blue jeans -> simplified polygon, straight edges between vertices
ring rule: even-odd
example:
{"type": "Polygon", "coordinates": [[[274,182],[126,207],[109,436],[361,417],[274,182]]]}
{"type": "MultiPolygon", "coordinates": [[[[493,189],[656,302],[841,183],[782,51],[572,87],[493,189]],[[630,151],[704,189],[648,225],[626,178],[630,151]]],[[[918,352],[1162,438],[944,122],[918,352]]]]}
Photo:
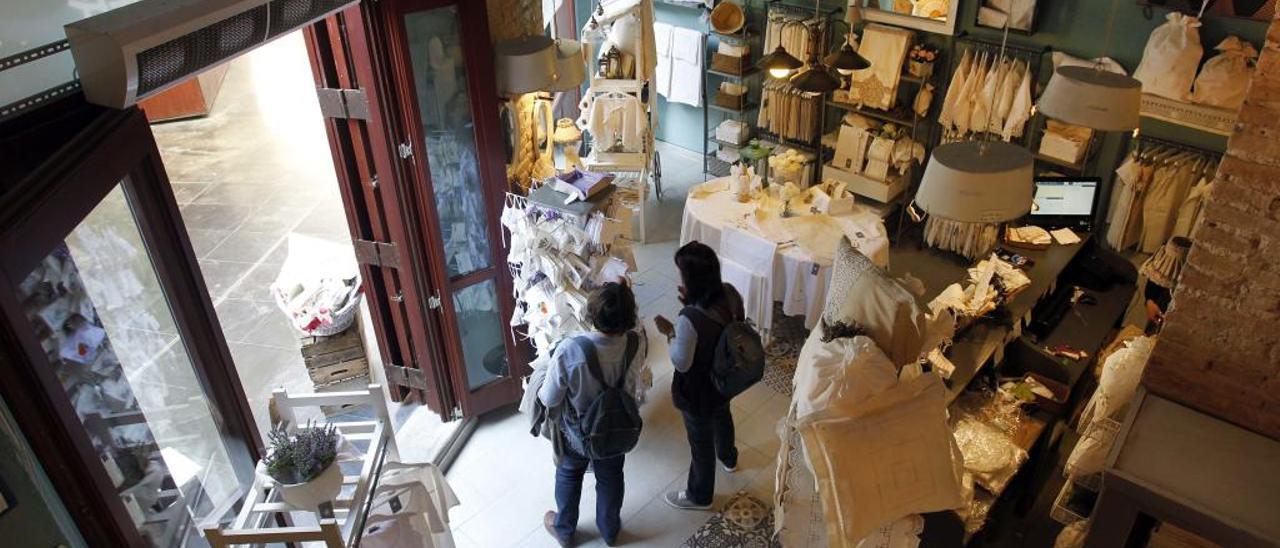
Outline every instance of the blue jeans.
{"type": "Polygon", "coordinates": [[[608,459],[591,461],[567,447],[556,472],[555,498],[558,506],[555,529],[562,539],[570,539],[577,528],[583,479],[589,464],[592,468],[596,479],[596,526],[605,540],[611,543],[616,540],[620,527],[620,511],[623,503],[624,491],[623,467],[625,455],[608,459]]]}

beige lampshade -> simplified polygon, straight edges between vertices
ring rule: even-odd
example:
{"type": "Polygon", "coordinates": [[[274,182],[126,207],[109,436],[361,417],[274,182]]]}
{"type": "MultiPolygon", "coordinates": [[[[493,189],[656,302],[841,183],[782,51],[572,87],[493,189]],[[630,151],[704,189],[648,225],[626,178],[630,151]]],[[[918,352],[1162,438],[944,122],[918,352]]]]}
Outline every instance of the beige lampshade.
{"type": "Polygon", "coordinates": [[[550,91],[566,91],[579,87],[585,79],[585,60],[583,56],[583,48],[581,42],[561,39],[556,41],[555,51],[556,55],[555,67],[556,66],[554,81],[549,88],[550,91]]]}
{"type": "Polygon", "coordinates": [[[1082,126],[1102,131],[1128,131],[1137,128],[1139,124],[1141,100],[1141,83],[1132,77],[1093,68],[1077,66],[1063,66],[1056,70],[1039,100],[1038,109],[1044,115],[1070,124],[1082,126]]]}
{"type": "Polygon", "coordinates": [[[915,199],[915,204],[930,215],[955,221],[977,223],[995,223],[1016,219],[1030,212],[1034,196],[1033,171],[1033,158],[1029,151],[1016,145],[999,141],[987,143],[973,141],[946,144],[935,148],[927,165],[915,199]]]}
{"type": "Polygon", "coordinates": [[[581,140],[582,132],[570,118],[560,118],[556,123],[556,127],[552,136],[554,142],[558,144],[566,144],[576,142],[581,140]]]}
{"type": "Polygon", "coordinates": [[[555,41],[545,36],[536,35],[500,42],[495,45],[496,64],[499,94],[508,95],[519,94],[548,89],[554,84],[557,65],[555,41]]]}

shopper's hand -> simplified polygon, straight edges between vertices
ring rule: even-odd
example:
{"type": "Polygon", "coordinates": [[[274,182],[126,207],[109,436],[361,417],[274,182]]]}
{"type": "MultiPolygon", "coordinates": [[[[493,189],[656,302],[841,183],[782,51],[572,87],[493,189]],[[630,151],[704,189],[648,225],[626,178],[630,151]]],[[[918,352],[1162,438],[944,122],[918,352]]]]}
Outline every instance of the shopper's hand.
{"type": "Polygon", "coordinates": [[[657,315],[654,319],[655,325],[659,332],[667,337],[668,341],[675,335],[674,326],[671,321],[670,321],[661,315],[657,315]]]}

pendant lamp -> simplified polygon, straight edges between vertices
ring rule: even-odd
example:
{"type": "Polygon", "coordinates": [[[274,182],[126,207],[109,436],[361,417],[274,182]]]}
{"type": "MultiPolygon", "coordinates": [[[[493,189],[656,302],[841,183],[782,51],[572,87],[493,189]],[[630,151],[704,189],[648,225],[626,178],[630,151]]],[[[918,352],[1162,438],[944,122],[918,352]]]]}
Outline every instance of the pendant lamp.
{"type": "Polygon", "coordinates": [[[574,40],[556,39],[556,69],[553,83],[549,86],[549,91],[566,91],[578,88],[585,81],[585,64],[582,43],[574,40]]]}
{"type": "Polygon", "coordinates": [[[803,64],[800,60],[789,54],[780,43],[774,51],[764,56],[758,64],[760,68],[768,71],[769,75],[775,78],[787,78],[793,70],[800,68],[803,64]]]}
{"type": "Polygon", "coordinates": [[[935,149],[925,169],[914,203],[930,215],[954,221],[974,223],[997,223],[1020,218],[1031,210],[1034,195],[1033,174],[1033,157],[1029,151],[1016,145],[1000,141],[992,142],[969,141],[944,144],[935,149]]]}
{"type": "Polygon", "coordinates": [[[1046,116],[1069,124],[1082,126],[1102,131],[1129,131],[1138,127],[1141,103],[1141,82],[1131,77],[1095,68],[1072,66],[1066,66],[1056,69],[1038,103],[1038,110],[1046,116]]]}
{"type": "Polygon", "coordinates": [[[554,40],[545,36],[537,35],[530,35],[513,40],[500,42],[495,45],[498,92],[504,95],[514,95],[549,89],[553,83],[556,72],[556,45],[554,40]]]}
{"type": "MultiPolygon", "coordinates": [[[[1059,67],[1053,74],[1037,105],[1039,111],[1046,116],[1069,124],[1082,126],[1102,131],[1129,131],[1139,127],[1141,100],[1141,82],[1132,77],[1104,70],[1100,56],[1092,68],[1082,67],[1059,67]]],[[[1108,22],[1104,54],[1109,50],[1117,2],[1113,0],[1112,10],[1108,22]]]]}
{"type": "Polygon", "coordinates": [[[845,43],[837,52],[833,52],[824,58],[824,63],[828,66],[837,70],[840,74],[848,75],[857,70],[862,70],[870,67],[871,63],[866,59],[861,56],[853,49],[850,39],[846,39],[845,43]]]}
{"type": "Polygon", "coordinates": [[[827,93],[841,88],[841,81],[839,77],[833,74],[831,69],[819,62],[815,53],[810,58],[804,70],[790,79],[790,83],[798,89],[806,92],[827,93]]]}

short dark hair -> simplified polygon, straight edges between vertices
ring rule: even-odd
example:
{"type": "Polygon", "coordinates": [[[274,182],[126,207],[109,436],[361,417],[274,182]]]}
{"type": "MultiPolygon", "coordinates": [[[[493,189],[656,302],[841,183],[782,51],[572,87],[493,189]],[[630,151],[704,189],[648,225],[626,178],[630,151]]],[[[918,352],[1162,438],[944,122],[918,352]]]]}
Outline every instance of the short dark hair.
{"type": "Polygon", "coordinates": [[[719,302],[724,293],[719,260],[714,250],[699,241],[691,241],[683,246],[676,252],[674,260],[680,274],[682,283],[685,289],[684,304],[709,307],[719,302]]]}
{"type": "Polygon", "coordinates": [[[630,287],[624,284],[615,282],[609,282],[604,284],[590,295],[587,306],[587,318],[597,330],[605,334],[614,335],[622,334],[635,328],[637,324],[637,309],[634,295],[630,287]]]}

